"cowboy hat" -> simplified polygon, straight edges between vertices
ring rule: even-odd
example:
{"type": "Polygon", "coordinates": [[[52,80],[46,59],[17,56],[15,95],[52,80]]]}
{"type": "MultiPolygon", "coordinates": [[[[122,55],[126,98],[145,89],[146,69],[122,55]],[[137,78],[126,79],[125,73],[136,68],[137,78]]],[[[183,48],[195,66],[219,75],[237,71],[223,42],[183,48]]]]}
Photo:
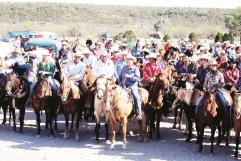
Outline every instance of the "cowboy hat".
{"type": "Polygon", "coordinates": [[[99,52],[101,53],[100,56],[109,56],[109,53],[105,50],[107,49],[103,49],[99,52]]]}
{"type": "Polygon", "coordinates": [[[220,42],[216,42],[215,45],[221,45],[221,43],[220,42]]]}
{"type": "Polygon", "coordinates": [[[48,50],[44,49],[41,50],[42,56],[50,56],[50,54],[48,50]]]}
{"type": "Polygon", "coordinates": [[[226,54],[225,50],[221,50],[218,54],[219,56],[222,55],[226,55],[226,54]]]}
{"type": "Polygon", "coordinates": [[[141,52],[145,52],[150,53],[149,49],[145,48],[141,50],[143,51],[141,52]]]}
{"type": "Polygon", "coordinates": [[[131,53],[126,50],[125,50],[121,52],[121,55],[131,55],[129,54],[131,53]]]}
{"type": "Polygon", "coordinates": [[[192,56],[192,58],[191,56],[189,60],[192,62],[196,62],[197,61],[197,57],[196,56],[192,56]]]}
{"type": "Polygon", "coordinates": [[[21,49],[17,47],[15,47],[13,52],[11,53],[19,53],[20,54],[21,53],[21,49]]]}
{"type": "Polygon", "coordinates": [[[132,61],[136,62],[136,58],[130,54],[125,58],[128,60],[134,60],[132,61]]]}
{"type": "MultiPolygon", "coordinates": [[[[77,53],[73,53],[73,56],[77,57],[81,57],[83,55],[82,51],[83,52],[82,50],[78,50],[78,51],[75,52],[77,53]]],[[[83,50],[84,50],[84,49],[83,48],[83,50]]]]}
{"type": "Polygon", "coordinates": [[[218,64],[216,60],[212,58],[213,59],[209,59],[208,66],[217,66],[218,64]]]}
{"type": "Polygon", "coordinates": [[[80,49],[80,54],[85,55],[89,55],[93,53],[89,50],[90,49],[85,48],[81,50],[80,49]]]}
{"type": "Polygon", "coordinates": [[[114,52],[119,52],[119,47],[116,45],[112,47],[111,50],[112,54],[114,52]]]}
{"type": "Polygon", "coordinates": [[[68,45],[68,42],[67,41],[63,41],[61,45],[68,45]]]}
{"type": "Polygon", "coordinates": [[[156,53],[151,53],[145,57],[148,59],[152,59],[150,58],[154,59],[157,59],[157,57],[156,53]]]}
{"type": "Polygon", "coordinates": [[[234,59],[229,59],[228,62],[228,64],[234,64],[238,62],[234,59]]]}
{"type": "Polygon", "coordinates": [[[203,55],[200,55],[198,59],[201,60],[199,59],[203,59],[208,60],[209,58],[210,57],[206,54],[201,54],[203,55]]]}

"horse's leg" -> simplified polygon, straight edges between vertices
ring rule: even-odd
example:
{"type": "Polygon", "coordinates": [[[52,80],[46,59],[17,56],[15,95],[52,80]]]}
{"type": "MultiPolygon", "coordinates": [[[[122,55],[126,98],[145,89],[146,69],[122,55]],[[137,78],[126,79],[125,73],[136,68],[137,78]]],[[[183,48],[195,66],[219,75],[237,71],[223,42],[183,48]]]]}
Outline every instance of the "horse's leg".
{"type": "Polygon", "coordinates": [[[161,109],[158,109],[156,110],[157,114],[156,127],[156,138],[159,139],[160,139],[160,123],[161,119],[162,111],[161,109]]]}
{"type": "Polygon", "coordinates": [[[199,134],[199,153],[202,153],[203,147],[203,139],[204,131],[204,127],[199,127],[199,131],[200,129],[199,134]]]}
{"type": "Polygon", "coordinates": [[[76,115],[76,124],[75,122],[76,126],[75,124],[76,129],[75,134],[76,134],[75,139],[77,141],[79,141],[79,126],[81,114],[79,111],[76,115]]]}
{"type": "Polygon", "coordinates": [[[214,152],[214,146],[213,145],[215,132],[216,130],[216,125],[213,125],[212,129],[211,127],[211,136],[210,140],[211,142],[211,146],[210,153],[213,154],[214,152]]]}
{"type": "Polygon", "coordinates": [[[55,114],[54,123],[54,129],[57,130],[58,130],[57,123],[57,114],[55,114]]]}
{"type": "Polygon", "coordinates": [[[21,106],[19,110],[20,114],[19,118],[20,126],[20,132],[24,131],[23,130],[24,123],[25,111],[25,107],[23,106],[22,108],[21,106]]]}
{"type": "Polygon", "coordinates": [[[111,127],[112,135],[110,149],[114,149],[115,145],[115,144],[116,130],[116,128],[115,130],[116,126],[114,121],[111,117],[110,119],[111,127]]]}
{"type": "Polygon", "coordinates": [[[71,124],[70,131],[72,132],[74,124],[74,114],[71,114],[71,124]]]}
{"type": "Polygon", "coordinates": [[[219,122],[217,126],[218,130],[218,134],[217,145],[219,146],[221,142],[222,132],[221,126],[219,122]]]}
{"type": "Polygon", "coordinates": [[[69,134],[68,130],[69,120],[69,114],[68,114],[64,112],[65,122],[65,130],[64,139],[67,139],[69,134]]]}
{"type": "MultiPolygon", "coordinates": [[[[9,112],[9,125],[11,126],[12,111],[10,105],[9,106],[9,110],[8,108],[9,112]]],[[[10,103],[11,103],[11,102],[10,101],[10,103]]]]}
{"type": "Polygon", "coordinates": [[[53,120],[55,115],[55,111],[52,111],[52,109],[47,109],[50,110],[46,113],[48,113],[48,122],[47,123],[49,124],[50,130],[50,137],[53,137],[54,135],[53,124],[53,120]]]}
{"type": "Polygon", "coordinates": [[[7,110],[8,106],[7,105],[3,105],[2,107],[3,111],[3,120],[2,125],[5,125],[6,123],[6,118],[7,110]]]}
{"type": "Polygon", "coordinates": [[[139,134],[138,141],[142,141],[143,135],[142,122],[142,120],[138,120],[137,122],[139,127],[139,134]]]}
{"type": "Polygon", "coordinates": [[[177,122],[177,118],[179,105],[176,105],[174,109],[174,120],[173,129],[174,129],[178,128],[176,126],[177,122]]]}
{"type": "Polygon", "coordinates": [[[225,124],[227,125],[225,125],[226,135],[226,146],[229,146],[229,142],[230,132],[230,124],[228,120],[225,124]]]}
{"type": "Polygon", "coordinates": [[[155,123],[154,125],[155,119],[155,114],[156,114],[154,109],[151,109],[150,112],[150,127],[149,138],[152,139],[152,130],[154,129],[155,123]]]}
{"type": "MultiPolygon", "coordinates": [[[[125,117],[123,118],[123,122],[122,126],[123,124],[122,128],[123,138],[123,142],[122,149],[124,149],[125,151],[126,147],[126,139],[127,125],[127,117],[125,117]]],[[[141,120],[140,119],[140,121],[141,121],[141,120]]]]}
{"type": "MultiPolygon", "coordinates": [[[[238,158],[238,151],[240,140],[240,131],[236,131],[235,134],[236,143],[235,154],[234,156],[237,158],[238,158]]],[[[236,128],[236,130],[237,130],[237,129],[236,128]]]]}
{"type": "Polygon", "coordinates": [[[41,122],[40,117],[40,111],[35,110],[36,117],[37,127],[37,133],[36,137],[39,138],[40,136],[40,130],[41,132],[40,125],[41,122]]]}
{"type": "Polygon", "coordinates": [[[46,109],[45,112],[46,119],[45,122],[46,120],[45,125],[45,129],[48,129],[49,125],[48,127],[49,123],[48,121],[49,119],[49,115],[46,109]]]}
{"type": "Polygon", "coordinates": [[[99,137],[100,123],[100,119],[97,113],[96,116],[96,125],[95,129],[96,137],[96,141],[99,142],[99,137]]]}
{"type": "Polygon", "coordinates": [[[178,125],[179,123],[178,129],[181,130],[182,130],[182,121],[183,111],[183,107],[181,105],[180,110],[179,117],[179,121],[178,125]]]}
{"type": "Polygon", "coordinates": [[[11,107],[11,112],[13,116],[13,131],[16,131],[16,117],[15,108],[11,107]]]}
{"type": "Polygon", "coordinates": [[[148,142],[148,132],[150,127],[149,126],[149,116],[147,112],[143,112],[145,113],[145,129],[144,136],[145,134],[144,141],[144,142],[148,142]]]}
{"type": "Polygon", "coordinates": [[[188,136],[185,141],[187,142],[191,142],[189,141],[191,140],[193,135],[192,136],[192,132],[193,128],[192,130],[193,126],[192,119],[191,118],[191,114],[188,110],[187,108],[185,111],[188,125],[188,136]]]}
{"type": "Polygon", "coordinates": [[[105,124],[105,129],[106,141],[110,140],[109,139],[108,129],[109,127],[108,121],[106,121],[105,124]]]}

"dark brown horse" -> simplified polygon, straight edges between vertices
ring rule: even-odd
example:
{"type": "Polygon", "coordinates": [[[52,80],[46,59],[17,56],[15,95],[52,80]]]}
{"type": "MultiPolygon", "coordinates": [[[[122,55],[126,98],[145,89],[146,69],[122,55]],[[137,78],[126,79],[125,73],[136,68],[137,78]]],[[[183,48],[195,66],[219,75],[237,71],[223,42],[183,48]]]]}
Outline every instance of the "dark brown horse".
{"type": "Polygon", "coordinates": [[[147,120],[149,120],[150,126],[149,137],[152,138],[152,130],[155,129],[156,129],[156,136],[159,140],[160,136],[160,131],[159,129],[161,117],[163,113],[164,112],[162,106],[163,108],[164,100],[163,100],[165,93],[165,91],[168,89],[169,83],[168,79],[163,75],[162,74],[156,78],[149,92],[150,96],[149,95],[151,106],[151,108],[147,109],[145,110],[147,110],[146,115],[147,113],[147,120]],[[156,121],[156,127],[155,124],[155,119],[156,121]]]}
{"type": "Polygon", "coordinates": [[[46,75],[39,75],[39,79],[33,92],[33,94],[31,97],[31,104],[34,111],[36,115],[37,119],[36,118],[37,124],[37,136],[35,137],[39,138],[40,136],[40,130],[41,132],[40,124],[41,120],[40,119],[40,112],[43,110],[45,110],[46,118],[46,124],[45,126],[47,129],[49,124],[50,128],[50,134],[52,138],[54,134],[54,133],[52,125],[53,120],[55,119],[57,114],[56,113],[57,110],[59,105],[59,99],[55,96],[53,96],[50,83],[48,81],[48,76],[46,75]]]}
{"type": "MultiPolygon", "coordinates": [[[[214,150],[213,144],[214,140],[214,135],[217,127],[221,127],[220,126],[219,124],[221,120],[220,111],[218,108],[218,107],[216,99],[216,92],[211,92],[209,93],[205,93],[199,106],[197,110],[196,117],[195,115],[197,133],[198,135],[199,148],[199,152],[201,153],[203,149],[203,142],[204,130],[206,126],[209,126],[211,129],[211,136],[210,140],[211,142],[211,146],[210,153],[212,154],[214,150]]],[[[219,137],[218,140],[222,139],[220,138],[220,134],[218,137],[219,137]]]]}
{"type": "MultiPolygon", "coordinates": [[[[7,83],[7,76],[5,74],[1,73],[0,74],[0,108],[2,108],[4,116],[3,114],[3,120],[2,125],[5,125],[7,120],[6,117],[7,112],[8,108],[9,100],[9,96],[7,96],[5,88],[7,83]]],[[[10,124],[11,116],[11,112],[9,118],[9,122],[10,124]]]]}
{"type": "Polygon", "coordinates": [[[67,139],[69,134],[68,126],[69,124],[69,116],[71,113],[73,119],[74,117],[75,119],[76,134],[75,138],[77,142],[79,139],[79,124],[81,116],[80,103],[80,95],[79,88],[75,85],[73,81],[69,80],[64,80],[60,87],[60,94],[61,100],[63,107],[63,111],[65,119],[65,131],[64,138],[67,139]]]}
{"type": "Polygon", "coordinates": [[[8,80],[6,86],[6,92],[9,97],[9,110],[13,117],[13,130],[16,131],[16,118],[15,109],[19,109],[19,116],[20,128],[20,132],[24,131],[23,130],[24,123],[25,109],[25,105],[27,100],[29,96],[29,86],[28,81],[24,78],[17,78],[17,77],[14,73],[8,75],[8,80]]]}

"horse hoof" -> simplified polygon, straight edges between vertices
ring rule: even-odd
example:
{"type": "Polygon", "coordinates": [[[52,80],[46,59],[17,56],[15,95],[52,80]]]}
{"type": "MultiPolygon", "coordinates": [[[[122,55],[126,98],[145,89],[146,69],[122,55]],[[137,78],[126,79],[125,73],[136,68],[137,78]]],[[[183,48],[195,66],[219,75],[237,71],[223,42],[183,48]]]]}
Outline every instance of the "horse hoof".
{"type": "Polygon", "coordinates": [[[81,139],[79,137],[75,137],[75,139],[77,142],[81,139]]]}
{"type": "Polygon", "coordinates": [[[191,138],[187,138],[185,141],[185,142],[190,143],[191,142],[191,138]]]}
{"type": "Polygon", "coordinates": [[[68,139],[68,135],[64,134],[64,139],[68,139]]]}
{"type": "Polygon", "coordinates": [[[36,135],[36,138],[39,139],[40,139],[40,135],[36,135]]]}
{"type": "Polygon", "coordinates": [[[212,156],[215,154],[212,152],[210,152],[209,155],[212,156]]]}
{"type": "Polygon", "coordinates": [[[123,144],[122,146],[122,150],[126,150],[127,148],[126,144],[123,144]]]}
{"type": "Polygon", "coordinates": [[[110,150],[114,150],[115,145],[113,144],[111,144],[109,148],[110,150]]]}
{"type": "Polygon", "coordinates": [[[172,125],[174,126],[171,128],[176,129],[177,128],[176,125],[172,125]]]}
{"type": "Polygon", "coordinates": [[[106,140],[106,144],[110,145],[109,144],[111,143],[110,140],[106,140]]]}
{"type": "Polygon", "coordinates": [[[146,143],[148,142],[148,138],[146,136],[144,139],[145,144],[146,143]]]}

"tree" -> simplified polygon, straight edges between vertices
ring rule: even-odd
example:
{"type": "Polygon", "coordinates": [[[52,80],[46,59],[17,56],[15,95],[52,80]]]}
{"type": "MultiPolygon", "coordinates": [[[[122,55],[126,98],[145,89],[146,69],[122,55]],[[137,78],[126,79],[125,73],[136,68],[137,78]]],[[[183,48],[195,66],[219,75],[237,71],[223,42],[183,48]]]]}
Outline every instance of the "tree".
{"type": "Polygon", "coordinates": [[[126,31],[123,36],[123,38],[125,38],[130,42],[132,42],[136,37],[133,31],[129,30],[130,31],[126,31]]]}
{"type": "Polygon", "coordinates": [[[215,37],[214,43],[215,41],[215,43],[218,42],[223,42],[223,34],[220,32],[218,32],[215,37]]]}
{"type": "Polygon", "coordinates": [[[113,39],[115,40],[113,41],[118,41],[122,40],[123,36],[123,33],[121,33],[117,34],[116,37],[115,35],[113,39]]]}
{"type": "Polygon", "coordinates": [[[197,40],[197,35],[193,32],[189,34],[188,39],[189,37],[189,42],[192,42],[197,40]]]}
{"type": "Polygon", "coordinates": [[[225,33],[223,36],[223,41],[230,41],[232,44],[234,41],[234,40],[233,36],[229,33],[225,33]]]}
{"type": "Polygon", "coordinates": [[[165,34],[163,38],[163,41],[166,42],[170,39],[170,36],[167,34],[165,34]]]}
{"type": "Polygon", "coordinates": [[[238,8],[238,10],[237,8],[233,14],[226,17],[225,20],[225,25],[229,30],[229,34],[230,32],[231,36],[239,36],[240,40],[240,44],[241,42],[241,8],[238,8]]]}

